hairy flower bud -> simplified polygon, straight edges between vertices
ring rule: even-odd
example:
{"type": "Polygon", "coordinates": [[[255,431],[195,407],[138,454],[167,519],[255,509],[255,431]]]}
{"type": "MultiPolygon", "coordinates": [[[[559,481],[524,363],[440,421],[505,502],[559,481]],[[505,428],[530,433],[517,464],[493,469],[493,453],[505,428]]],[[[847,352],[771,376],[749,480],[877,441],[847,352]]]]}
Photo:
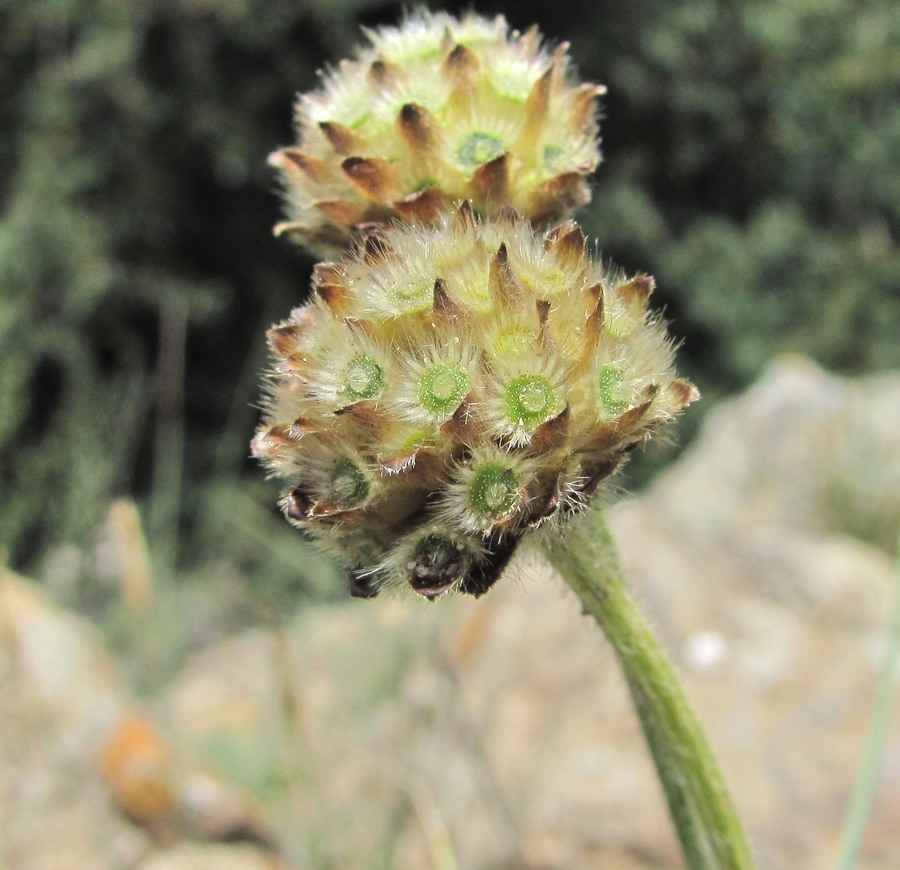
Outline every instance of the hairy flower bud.
{"type": "Polygon", "coordinates": [[[535,27],[523,34],[510,30],[502,16],[491,20],[470,13],[460,20],[445,13],[419,12],[399,27],[367,32],[371,45],[326,74],[322,88],[301,97],[295,110],[299,144],[276,151],[269,161],[283,173],[289,219],[275,229],[316,250],[332,252],[348,248],[354,229],[399,218],[416,223],[432,223],[447,206],[467,198],[478,215],[489,215],[508,204],[536,224],[564,218],[591,198],[585,178],[599,163],[595,104],[604,87],[572,82],[566,43],[551,53],[542,48],[540,35],[535,27]]]}
{"type": "Polygon", "coordinates": [[[584,509],[600,482],[618,467],[628,451],[699,396],[694,386],[674,376],[671,345],[661,321],[646,307],[654,282],[644,275],[627,279],[603,267],[588,254],[581,229],[571,220],[542,235],[509,208],[490,220],[477,220],[468,202],[429,226],[395,225],[367,238],[341,263],[319,264],[314,281],[315,299],[268,332],[275,363],[270,376],[264,423],[253,441],[253,451],[288,487],[280,504],[289,520],[335,552],[351,568],[353,593],[370,596],[384,587],[407,585],[430,599],[452,590],[481,594],[496,580],[525,531],[584,509]]]}

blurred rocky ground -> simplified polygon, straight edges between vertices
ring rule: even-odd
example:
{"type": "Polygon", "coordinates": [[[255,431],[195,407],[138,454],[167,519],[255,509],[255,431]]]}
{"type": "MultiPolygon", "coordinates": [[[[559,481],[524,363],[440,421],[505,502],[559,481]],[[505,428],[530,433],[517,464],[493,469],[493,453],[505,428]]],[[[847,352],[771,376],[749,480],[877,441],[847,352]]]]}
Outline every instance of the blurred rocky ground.
{"type": "MultiPolygon", "coordinates": [[[[282,625],[257,627],[197,654],[154,704],[142,707],[87,622],[54,606],[33,584],[7,573],[0,578],[0,867],[28,870],[79,868],[158,870],[267,868],[541,870],[668,868],[681,866],[661,795],[611,652],[557,579],[527,552],[483,600],[360,602],[313,608],[282,625]]],[[[838,834],[862,751],[890,610],[893,547],[900,515],[900,374],[850,380],[827,374],[806,360],[780,359],[749,392],[717,407],[683,457],[639,496],[619,500],[610,511],[627,575],[675,661],[719,756],[763,868],[819,870],[834,863],[838,834]]],[[[871,870],[900,867],[900,720],[894,716],[859,867],[871,870]]]]}

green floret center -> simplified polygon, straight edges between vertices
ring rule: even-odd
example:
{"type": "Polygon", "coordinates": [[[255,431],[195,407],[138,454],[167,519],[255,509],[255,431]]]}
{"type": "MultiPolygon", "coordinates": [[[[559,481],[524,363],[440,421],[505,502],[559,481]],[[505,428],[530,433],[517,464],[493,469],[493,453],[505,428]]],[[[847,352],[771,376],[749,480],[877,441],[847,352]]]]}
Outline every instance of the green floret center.
{"type": "Polygon", "coordinates": [[[388,293],[389,301],[399,308],[409,312],[425,309],[431,306],[433,298],[433,282],[427,285],[416,282],[404,284],[397,284],[391,287],[388,293]]]}
{"type": "Polygon", "coordinates": [[[548,379],[537,375],[526,375],[515,379],[507,387],[504,398],[506,413],[512,422],[527,429],[532,429],[552,417],[557,407],[557,395],[548,379]]]}
{"type": "Polygon", "coordinates": [[[468,494],[469,504],[474,513],[492,518],[503,516],[511,509],[518,499],[516,474],[513,469],[501,462],[489,462],[477,469],[472,477],[468,494]]]}
{"type": "Polygon", "coordinates": [[[624,375],[620,369],[613,365],[605,365],[600,369],[597,382],[599,396],[603,406],[610,414],[621,415],[628,407],[628,391],[624,375]]]}
{"type": "Polygon", "coordinates": [[[428,412],[445,415],[452,414],[459,406],[470,391],[471,385],[469,376],[460,365],[453,363],[440,363],[424,372],[419,382],[418,397],[419,402],[428,412]]]}
{"type": "Polygon", "coordinates": [[[380,394],[385,384],[385,378],[383,368],[371,357],[362,355],[352,360],[345,370],[342,385],[344,395],[353,402],[373,398],[380,394]]]}
{"type": "Polygon", "coordinates": [[[364,471],[351,458],[343,457],[335,462],[332,477],[332,491],[335,499],[340,506],[345,507],[357,506],[366,500],[370,491],[370,483],[364,471]]]}
{"type": "Polygon", "coordinates": [[[532,333],[517,329],[510,329],[499,333],[496,338],[493,349],[498,357],[508,359],[520,359],[533,350],[535,338],[532,333]]]}
{"type": "Polygon", "coordinates": [[[500,156],[505,150],[503,143],[499,138],[485,132],[474,132],[464,140],[457,151],[457,159],[461,164],[471,166],[480,166],[500,156]]]}
{"type": "Polygon", "coordinates": [[[565,149],[557,145],[546,145],[543,150],[543,158],[545,167],[551,170],[555,170],[561,165],[562,161],[566,154],[565,149]]]}

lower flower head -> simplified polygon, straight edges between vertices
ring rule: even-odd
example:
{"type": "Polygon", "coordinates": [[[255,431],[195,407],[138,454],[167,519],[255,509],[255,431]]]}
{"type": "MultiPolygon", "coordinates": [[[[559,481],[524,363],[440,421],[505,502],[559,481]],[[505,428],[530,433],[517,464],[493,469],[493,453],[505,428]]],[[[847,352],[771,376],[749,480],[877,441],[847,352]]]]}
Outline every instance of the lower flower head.
{"type": "Polygon", "coordinates": [[[274,360],[263,422],[252,447],[274,475],[289,482],[282,505],[289,520],[335,551],[353,571],[356,594],[373,594],[384,587],[409,586],[429,598],[454,590],[479,594],[491,586],[526,531],[549,522],[560,522],[589,503],[599,483],[620,465],[627,453],[699,395],[693,386],[673,374],[671,345],[662,322],[647,308],[653,280],[643,275],[628,279],[603,267],[587,253],[582,231],[571,220],[543,234],[509,210],[482,222],[466,203],[431,227],[396,225],[372,235],[342,262],[317,266],[313,300],[269,331],[274,360]]]}

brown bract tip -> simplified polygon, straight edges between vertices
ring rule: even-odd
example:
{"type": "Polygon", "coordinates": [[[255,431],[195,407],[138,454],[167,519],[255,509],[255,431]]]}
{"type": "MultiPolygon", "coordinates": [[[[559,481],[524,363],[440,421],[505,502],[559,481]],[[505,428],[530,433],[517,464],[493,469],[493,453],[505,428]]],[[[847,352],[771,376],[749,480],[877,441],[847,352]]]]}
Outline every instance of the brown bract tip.
{"type": "Polygon", "coordinates": [[[360,190],[372,199],[381,202],[388,200],[396,186],[393,171],[386,160],[378,158],[348,157],[341,165],[342,170],[360,190]]]}
{"type": "Polygon", "coordinates": [[[429,111],[420,105],[413,103],[405,103],[398,114],[397,122],[401,133],[409,146],[416,152],[427,152],[436,146],[438,139],[438,124],[429,111]]]}
{"type": "Polygon", "coordinates": [[[363,140],[350,129],[336,122],[322,121],[318,126],[337,154],[346,155],[362,150],[363,140]]]}
{"type": "Polygon", "coordinates": [[[687,381],[676,379],[671,382],[669,386],[678,403],[679,407],[685,407],[701,398],[701,394],[695,385],[687,381]]]}
{"type": "Polygon", "coordinates": [[[514,305],[520,294],[520,288],[518,282],[509,266],[508,250],[505,243],[501,243],[490,264],[489,281],[489,290],[492,297],[499,299],[502,304],[508,307],[514,305]]]}
{"type": "Polygon", "coordinates": [[[618,291],[628,306],[641,313],[646,310],[650,296],[655,286],[655,280],[649,275],[638,275],[618,287],[618,291]]]}
{"type": "Polygon", "coordinates": [[[509,180],[508,159],[505,153],[479,167],[473,174],[471,182],[473,188],[476,192],[479,199],[493,206],[497,206],[506,200],[509,180]]]}
{"type": "Polygon", "coordinates": [[[539,426],[534,432],[528,446],[531,453],[537,454],[546,453],[561,448],[567,442],[571,426],[571,409],[568,403],[562,412],[539,426]]]}
{"type": "Polygon", "coordinates": [[[376,59],[370,66],[367,74],[369,82],[377,87],[384,87],[396,84],[403,80],[403,74],[400,68],[396,65],[381,59],[376,59]]]}
{"type": "Polygon", "coordinates": [[[426,224],[434,223],[446,209],[447,197],[439,188],[429,187],[398,199],[393,204],[397,211],[408,221],[426,224]]]}
{"type": "Polygon", "coordinates": [[[454,223],[458,229],[465,230],[474,230],[476,225],[475,217],[473,211],[470,201],[468,199],[463,201],[457,210],[454,215],[454,223]]]}
{"type": "Polygon", "coordinates": [[[324,184],[330,181],[333,177],[332,169],[325,161],[304,152],[300,149],[295,147],[287,147],[275,152],[269,159],[269,164],[287,172],[299,170],[312,181],[317,184],[324,184]]]}

